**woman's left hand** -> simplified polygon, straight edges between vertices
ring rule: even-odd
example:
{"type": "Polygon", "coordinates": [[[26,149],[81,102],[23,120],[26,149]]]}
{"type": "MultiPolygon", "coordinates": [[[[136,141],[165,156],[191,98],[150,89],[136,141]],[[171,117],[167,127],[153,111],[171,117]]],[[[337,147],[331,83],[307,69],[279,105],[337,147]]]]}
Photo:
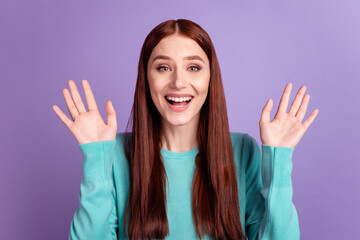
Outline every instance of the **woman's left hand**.
{"type": "Polygon", "coordinates": [[[282,96],[280,102],[277,112],[273,120],[270,122],[270,115],[273,105],[273,101],[270,97],[267,103],[263,108],[261,118],[259,122],[260,132],[260,137],[263,144],[269,145],[275,147],[287,147],[292,148],[296,146],[320,111],[316,108],[305,121],[301,123],[305,115],[309,101],[311,95],[307,94],[303,97],[306,90],[306,86],[302,86],[299,90],[294,100],[288,114],[286,112],[292,87],[292,83],[288,83],[286,86],[282,96]]]}

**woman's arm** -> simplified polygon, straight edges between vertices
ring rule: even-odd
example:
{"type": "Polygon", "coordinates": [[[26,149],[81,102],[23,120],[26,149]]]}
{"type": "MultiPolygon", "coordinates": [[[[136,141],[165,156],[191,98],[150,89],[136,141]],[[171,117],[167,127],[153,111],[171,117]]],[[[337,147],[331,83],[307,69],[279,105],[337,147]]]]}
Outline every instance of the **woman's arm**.
{"type": "Polygon", "coordinates": [[[287,83],[280,101],[275,117],[270,122],[270,113],[274,104],[270,97],[263,109],[259,123],[262,152],[255,139],[249,136],[249,146],[247,146],[250,152],[247,165],[246,174],[246,229],[250,240],[255,239],[269,239],[273,240],[278,239],[295,240],[300,238],[299,226],[297,212],[292,200],[292,196],[293,192],[291,180],[292,162],[292,155],[294,148],[298,143],[320,111],[316,108],[302,124],[306,112],[310,97],[309,93],[304,96],[306,90],[306,86],[302,86],[299,90],[287,114],[287,110],[292,87],[292,83],[287,83]]]}
{"type": "Polygon", "coordinates": [[[113,172],[112,168],[113,164],[113,157],[115,145],[115,140],[111,141],[105,141],[82,144],[78,144],[83,154],[83,159],[82,163],[83,167],[83,178],[81,182],[79,198],[80,204],[74,215],[71,225],[69,236],[69,240],[82,239],[117,239],[118,223],[116,200],[116,190],[113,181],[113,172]]]}
{"type": "Polygon", "coordinates": [[[295,240],[300,239],[300,234],[298,217],[296,209],[292,200],[293,191],[291,179],[292,163],[292,155],[294,148],[280,147],[273,147],[268,145],[262,144],[262,152],[254,138],[248,135],[247,138],[247,149],[249,150],[248,165],[246,172],[246,213],[245,217],[246,221],[245,226],[247,235],[249,240],[295,240]]]}

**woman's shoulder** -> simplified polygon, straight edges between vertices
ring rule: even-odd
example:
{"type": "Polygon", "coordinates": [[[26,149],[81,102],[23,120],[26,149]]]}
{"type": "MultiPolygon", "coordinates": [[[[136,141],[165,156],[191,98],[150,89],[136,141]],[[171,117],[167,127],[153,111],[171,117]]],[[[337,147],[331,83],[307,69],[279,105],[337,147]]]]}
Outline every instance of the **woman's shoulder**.
{"type": "Polygon", "coordinates": [[[116,137],[115,142],[116,140],[115,147],[115,160],[119,162],[117,163],[126,164],[127,166],[127,162],[125,152],[124,143],[125,143],[127,149],[129,149],[131,142],[130,140],[131,134],[130,132],[120,132],[116,134],[116,137]]]}
{"type": "Polygon", "coordinates": [[[123,141],[125,137],[129,137],[131,136],[131,132],[120,132],[116,134],[116,138],[117,142],[118,140],[123,141]]]}
{"type": "Polygon", "coordinates": [[[255,138],[249,134],[248,133],[238,132],[231,132],[231,137],[233,148],[234,156],[236,164],[240,166],[244,169],[248,169],[249,165],[251,165],[253,160],[257,161],[260,155],[259,154],[261,150],[255,138]]]}
{"type": "Polygon", "coordinates": [[[118,146],[119,144],[119,147],[123,148],[124,141],[126,141],[127,144],[131,144],[130,143],[131,132],[120,132],[116,134],[116,142],[118,146]]]}
{"type": "Polygon", "coordinates": [[[230,132],[232,144],[234,149],[245,148],[247,149],[256,147],[257,143],[256,139],[254,137],[247,133],[241,132],[230,132]]]}
{"type": "Polygon", "coordinates": [[[241,132],[230,132],[231,140],[234,147],[234,145],[238,146],[236,145],[241,145],[245,142],[248,135],[247,133],[241,132]]]}

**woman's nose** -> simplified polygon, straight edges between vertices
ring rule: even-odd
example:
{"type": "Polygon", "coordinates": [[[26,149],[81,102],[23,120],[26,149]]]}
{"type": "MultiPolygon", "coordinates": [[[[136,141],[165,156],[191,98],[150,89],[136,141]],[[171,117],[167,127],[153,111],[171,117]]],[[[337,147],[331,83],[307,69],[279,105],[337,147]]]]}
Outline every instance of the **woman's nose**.
{"type": "Polygon", "coordinates": [[[173,79],[171,83],[173,88],[179,89],[186,88],[187,84],[188,84],[186,79],[184,78],[186,78],[182,72],[177,70],[176,69],[173,73],[173,79]]]}

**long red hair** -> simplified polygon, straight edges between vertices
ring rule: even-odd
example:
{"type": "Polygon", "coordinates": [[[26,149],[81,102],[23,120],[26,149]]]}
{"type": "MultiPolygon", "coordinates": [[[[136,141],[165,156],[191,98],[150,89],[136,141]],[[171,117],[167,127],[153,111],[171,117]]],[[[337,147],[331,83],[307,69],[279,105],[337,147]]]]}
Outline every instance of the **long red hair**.
{"type": "Polygon", "coordinates": [[[215,239],[245,239],[241,225],[236,171],[228,121],[224,92],[219,64],[212,41],[206,31],[199,25],[189,20],[183,19],[163,21],[151,31],[146,38],[142,47],[138,67],[138,73],[132,110],[126,129],[132,128],[131,134],[125,135],[124,144],[124,151],[130,167],[130,179],[129,194],[124,219],[123,227],[124,235],[132,239],[164,239],[169,232],[169,228],[166,210],[166,174],[160,152],[161,116],[151,98],[147,76],[147,65],[152,51],[162,38],[173,34],[180,34],[195,40],[206,54],[210,63],[210,79],[207,97],[200,111],[200,117],[197,138],[199,152],[195,158],[196,167],[192,184],[192,214],[197,233],[200,240],[203,234],[208,234],[215,239]],[[128,235],[126,235],[127,219],[128,221],[128,235]]]}

